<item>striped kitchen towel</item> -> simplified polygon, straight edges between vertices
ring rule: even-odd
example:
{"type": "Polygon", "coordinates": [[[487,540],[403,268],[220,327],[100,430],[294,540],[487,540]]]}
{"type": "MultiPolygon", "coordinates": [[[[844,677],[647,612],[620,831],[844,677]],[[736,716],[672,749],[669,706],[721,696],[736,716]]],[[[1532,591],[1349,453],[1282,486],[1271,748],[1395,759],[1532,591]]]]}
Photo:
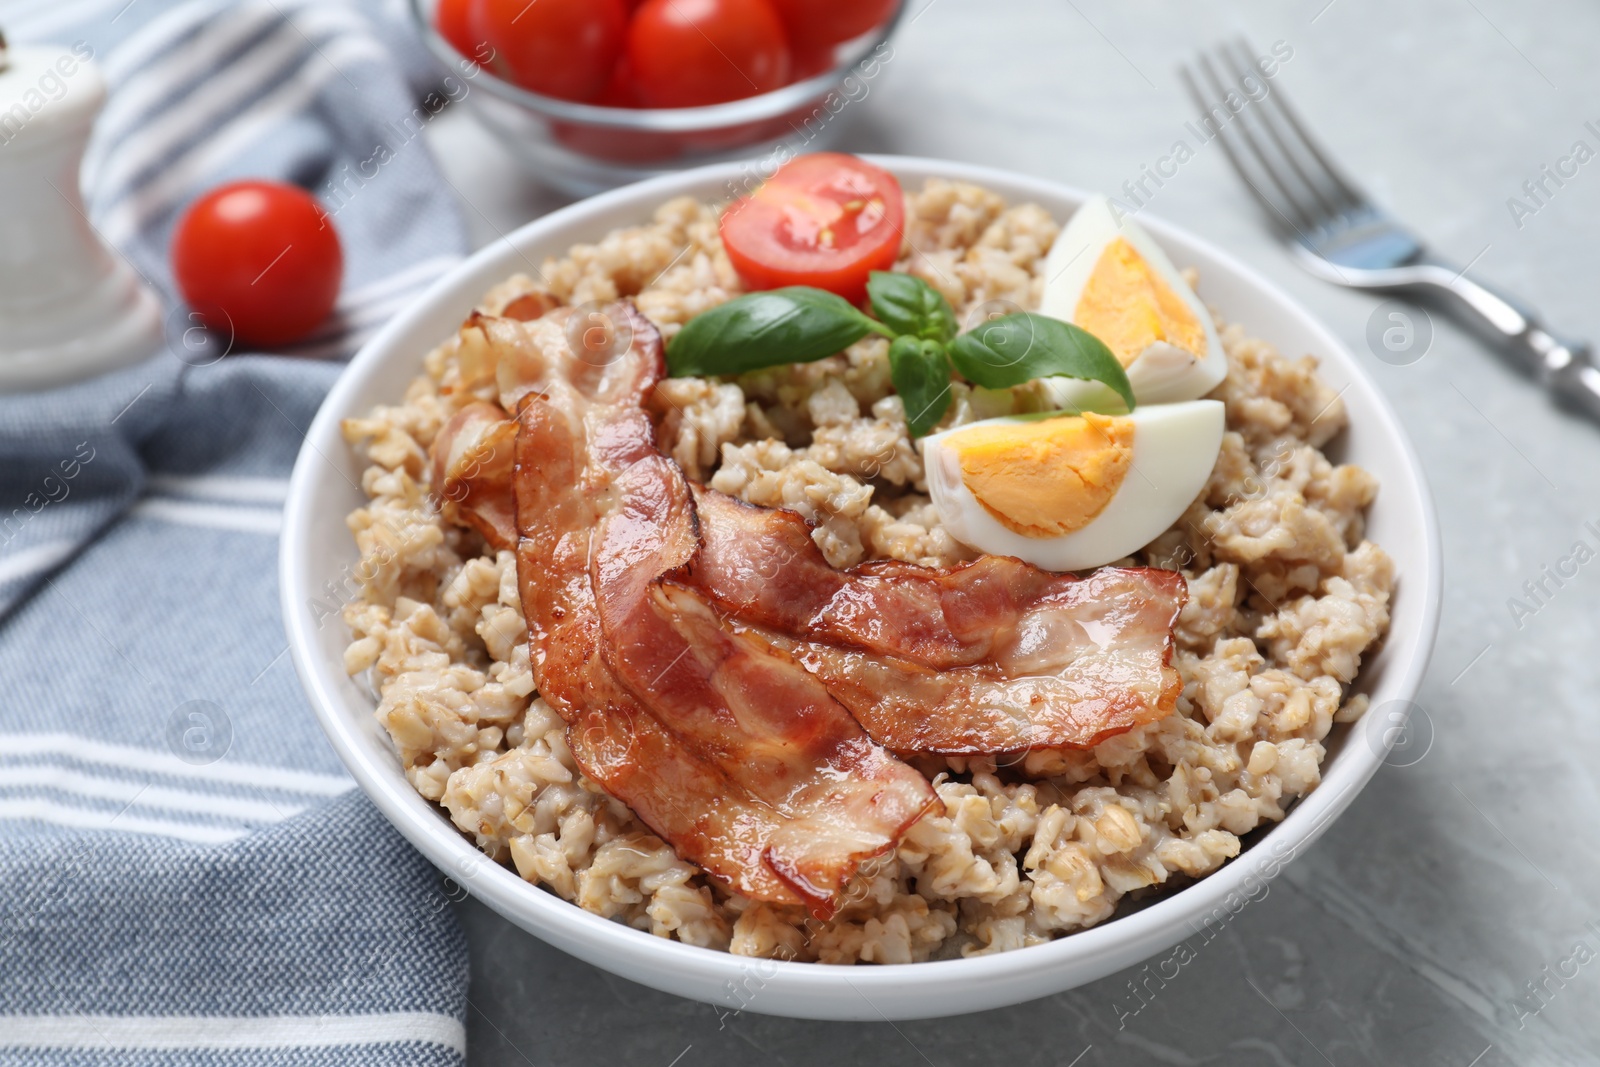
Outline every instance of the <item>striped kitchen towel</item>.
{"type": "Polygon", "coordinates": [[[215,183],[246,176],[292,180],[334,202],[347,279],[334,317],[294,355],[207,354],[177,338],[151,361],[78,385],[0,401],[0,1063],[460,1064],[464,1057],[466,949],[449,907],[454,889],[400,839],[345,775],[307,708],[287,657],[276,588],[277,537],[288,475],[304,431],[344,358],[392,313],[462,257],[466,242],[454,202],[418,132],[437,108],[417,104],[437,74],[395,11],[333,0],[0,0],[0,22],[15,41],[81,42],[103,67],[112,91],[85,161],[84,188],[94,226],[166,297],[181,328],[165,254],[180,209],[215,183]],[[380,143],[390,150],[380,172],[349,180],[380,143]]]}

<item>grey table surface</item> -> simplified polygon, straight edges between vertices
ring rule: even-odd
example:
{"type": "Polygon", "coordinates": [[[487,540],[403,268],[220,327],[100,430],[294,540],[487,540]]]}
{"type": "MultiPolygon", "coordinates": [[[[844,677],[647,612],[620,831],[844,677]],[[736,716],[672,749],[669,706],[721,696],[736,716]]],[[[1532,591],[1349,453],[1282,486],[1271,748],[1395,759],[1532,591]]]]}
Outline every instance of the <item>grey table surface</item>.
{"type": "MultiPolygon", "coordinates": [[[[1600,1063],[1600,793],[1594,768],[1600,749],[1599,563],[1590,563],[1519,619],[1508,603],[1581,540],[1600,548],[1585,522],[1600,521],[1600,428],[1558,410],[1459,327],[1435,312],[1428,354],[1405,367],[1378,360],[1365,340],[1378,299],[1329,287],[1302,273],[1276,243],[1214,146],[1206,146],[1157,192],[1148,209],[1226,247],[1270,276],[1326,321],[1361,358],[1406,423],[1430,478],[1442,525],[1446,587],[1442,633],[1418,702],[1432,737],[1425,758],[1383,768],[1349,811],[1193,962],[1129,1016],[1131,970],[1067,993],[1004,1010],[928,1022],[836,1024],[730,1014],[616,978],[550,948],[469,901],[459,911],[472,945],[470,1060],[479,1065],[932,1064],[1095,1065],[1118,1064],[1381,1064],[1459,1067],[1600,1063]]],[[[1539,206],[1520,187],[1583,141],[1600,150],[1600,64],[1600,7],[1569,0],[1302,0],[1224,4],[1171,0],[911,0],[917,13],[896,39],[893,62],[850,116],[844,147],[976,161],[1112,192],[1168,151],[1192,115],[1174,71],[1197,47],[1243,31],[1262,49],[1280,39],[1294,49],[1278,80],[1350,171],[1447,254],[1535,304],[1555,327],[1600,339],[1595,248],[1600,247],[1600,162],[1588,162],[1539,206]],[[1512,196],[1538,209],[1513,215],[1512,196]]],[[[465,115],[446,114],[429,133],[483,243],[562,202],[533,183],[465,115]]]]}

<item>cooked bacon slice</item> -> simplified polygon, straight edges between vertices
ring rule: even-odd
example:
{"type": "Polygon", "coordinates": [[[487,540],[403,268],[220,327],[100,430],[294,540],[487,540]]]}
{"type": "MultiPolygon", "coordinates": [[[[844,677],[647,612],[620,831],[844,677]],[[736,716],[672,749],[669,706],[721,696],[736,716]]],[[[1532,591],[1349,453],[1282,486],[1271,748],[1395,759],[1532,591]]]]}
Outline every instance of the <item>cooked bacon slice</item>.
{"type": "Polygon", "coordinates": [[[619,679],[678,737],[719,768],[749,795],[771,806],[786,820],[768,842],[764,860],[822,916],[831,913],[832,902],[862,860],[889,850],[911,824],[938,801],[926,779],[876,745],[826,688],[787,653],[767,643],[743,640],[701,595],[661,580],[686,564],[699,546],[699,533],[688,481],[676,463],[656,453],[636,461],[612,482],[613,507],[600,519],[592,569],[603,638],[602,653],[619,679]]]}
{"type": "Polygon", "coordinates": [[[1082,662],[1034,675],[1015,676],[984,666],[938,670],[898,658],[752,628],[747,634],[791,655],[813,673],[879,743],[898,752],[993,755],[1042,748],[1086,748],[1132,728],[1170,715],[1181,685],[1150,665],[1149,649],[1136,647],[1104,654],[1078,647],[1082,662]]]}
{"type": "Polygon", "coordinates": [[[617,464],[653,451],[653,430],[628,416],[659,374],[659,348],[653,331],[639,332],[640,358],[615,368],[620,374],[596,382],[576,368],[558,363],[536,369],[539,376],[558,396],[552,400],[542,391],[532,392],[520,411],[515,443],[518,576],[536,683],[541,694],[568,723],[567,742],[584,774],[627,805],[680,853],[737,891],[758,900],[799,904],[800,899],[761,858],[782,820],[770,807],[750,800],[721,773],[673,736],[621,686],[600,654],[601,634],[589,570],[590,534],[597,522],[609,473],[602,464],[591,464],[590,433],[606,438],[617,464]]]}
{"type": "Polygon", "coordinates": [[[878,742],[896,751],[991,754],[1043,747],[1085,747],[1171,713],[1182,684],[1172,664],[1172,627],[1187,595],[1184,580],[1176,572],[1143,568],[1103,568],[1084,578],[1046,572],[1009,557],[989,557],[947,570],[889,561],[839,571],[828,563],[795,513],[749,506],[710,490],[697,491],[702,546],[690,565],[690,581],[748,628],[750,635],[793,655],[819,678],[878,742]]]}
{"type": "Polygon", "coordinates": [[[546,349],[542,365],[523,364],[538,380],[522,398],[514,453],[518,570],[536,685],[568,723],[568,743],[582,770],[708,873],[756,900],[809,904],[817,914],[829,914],[836,895],[861,859],[892,847],[906,826],[937,801],[924,778],[877,747],[814,679],[779,650],[746,647],[700,599],[662,584],[660,575],[681,565],[698,545],[692,498],[682,472],[654,448],[654,428],[642,402],[663,370],[659,335],[631,306],[612,309],[629,318],[635,342],[628,352],[597,367],[546,349]]]}
{"type": "Polygon", "coordinates": [[[524,303],[538,293],[533,291],[515,300],[535,321],[524,323],[509,317],[490,316],[474,310],[462,324],[457,341],[458,389],[477,390],[497,386],[499,403],[479,401],[465,405],[439,430],[430,449],[431,483],[441,514],[447,521],[477,529],[494,549],[510,548],[517,540],[512,479],[517,422],[507,412],[515,411],[525,393],[539,390],[549,368],[572,362],[566,348],[564,327],[571,311],[550,315],[553,306],[536,300],[537,309],[524,303]]]}
{"type": "Polygon", "coordinates": [[[516,425],[498,405],[479,401],[463,407],[439,431],[430,450],[431,480],[441,513],[445,520],[477,529],[494,549],[509,548],[515,542],[516,532],[512,483],[516,425]]]}
{"type": "MultiPolygon", "coordinates": [[[[763,860],[769,842],[782,830],[785,821],[769,807],[749,799],[718,770],[696,755],[614,685],[612,696],[580,709],[567,727],[567,744],[582,771],[612,796],[624,801],[639,817],[683,856],[735,891],[758,901],[800,905],[803,899],[763,860]]],[[[589,687],[591,699],[599,687],[589,687]]]]}

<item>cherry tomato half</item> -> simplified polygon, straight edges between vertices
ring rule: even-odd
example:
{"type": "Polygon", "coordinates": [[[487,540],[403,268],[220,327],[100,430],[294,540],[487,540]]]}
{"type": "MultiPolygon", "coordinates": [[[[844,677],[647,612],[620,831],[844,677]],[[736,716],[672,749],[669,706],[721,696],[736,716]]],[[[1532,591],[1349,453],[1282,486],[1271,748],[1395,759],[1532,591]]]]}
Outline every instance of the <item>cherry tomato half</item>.
{"type": "Polygon", "coordinates": [[[829,290],[857,303],[863,299],[869,271],[889,269],[898,257],[904,226],[904,199],[898,182],[890,173],[853,156],[837,153],[815,153],[790,160],[750,196],[731,204],[721,219],[720,234],[730,260],[746,284],[755,290],[802,284],[829,290]]]}
{"type": "Polygon", "coordinates": [[[791,46],[797,50],[832,45],[857,37],[887,20],[895,8],[897,0],[769,0],[784,26],[791,46]]]}
{"type": "Polygon", "coordinates": [[[186,211],[175,231],[171,247],[172,270],[185,299],[212,330],[231,335],[236,343],[258,347],[279,347],[304,337],[327,317],[339,294],[343,265],[341,246],[331,220],[316,199],[298,187],[270,181],[242,181],[224,185],[204,195],[186,211]]]}
{"type": "Polygon", "coordinates": [[[641,101],[648,107],[693,107],[733,101],[773,90],[789,82],[790,56],[782,25],[767,0],[647,0],[635,14],[628,34],[627,53],[641,101]]]}
{"type": "Polygon", "coordinates": [[[561,99],[590,102],[605,88],[625,43],[629,12],[623,0],[472,0],[473,38],[485,40],[495,53],[488,63],[492,70],[525,89],[561,99]]]}

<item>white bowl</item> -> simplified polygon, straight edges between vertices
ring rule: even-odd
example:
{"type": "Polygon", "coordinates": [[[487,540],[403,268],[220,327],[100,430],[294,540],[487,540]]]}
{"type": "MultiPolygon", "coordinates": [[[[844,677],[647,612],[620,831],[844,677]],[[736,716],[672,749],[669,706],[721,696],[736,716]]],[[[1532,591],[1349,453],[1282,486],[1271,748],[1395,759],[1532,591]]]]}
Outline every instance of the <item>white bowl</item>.
{"type": "MultiPolygon", "coordinates": [[[[1264,883],[1313,842],[1377,770],[1400,731],[1388,711],[1407,708],[1417,692],[1434,641],[1441,600],[1440,554],[1434,509],[1414,450],[1387,402],[1335,336],[1273,285],[1226,254],[1173,226],[1140,216],[1177,263],[1200,268],[1202,295],[1226,316],[1291,355],[1317,354],[1324,379],[1342,393],[1352,425],[1335,446],[1340,457],[1374,472],[1382,487],[1369,515],[1368,534],[1394,558],[1399,576],[1388,639],[1363,668],[1357,685],[1386,716],[1382,729],[1340,727],[1331,735],[1322,784],[1275,826],[1254,836],[1243,855],[1202,880],[1097,926],[1039,946],[983,957],[901,965],[847,967],[753,960],[666,940],[595,916],[533,885],[483,855],[407,782],[367,692],[341,668],[348,633],[340,620],[318,610],[327,581],[341,584],[358,558],[344,516],[365,501],[358,488],[362,466],[340,438],[339,420],[399,399],[429,349],[451,334],[482,293],[502,278],[617,227],[644,222],[659,203],[678,194],[718,200],[741,171],[738,164],[723,164],[661,177],[597,196],[537,220],[472,257],[385,328],[355,358],[333,388],[308,432],[293,473],[281,542],[281,605],[296,669],[328,737],[351,774],[388,819],[426,856],[499,914],[554,946],[597,966],[661,990],[736,1009],[794,1017],[851,1020],[926,1018],[1012,1005],[1087,983],[1169,948],[1263,892],[1264,883]]],[[[934,176],[976,181],[1014,202],[1034,201],[1064,220],[1087,195],[1079,190],[980,166],[904,157],[878,157],[909,189],[934,176]]]]}

